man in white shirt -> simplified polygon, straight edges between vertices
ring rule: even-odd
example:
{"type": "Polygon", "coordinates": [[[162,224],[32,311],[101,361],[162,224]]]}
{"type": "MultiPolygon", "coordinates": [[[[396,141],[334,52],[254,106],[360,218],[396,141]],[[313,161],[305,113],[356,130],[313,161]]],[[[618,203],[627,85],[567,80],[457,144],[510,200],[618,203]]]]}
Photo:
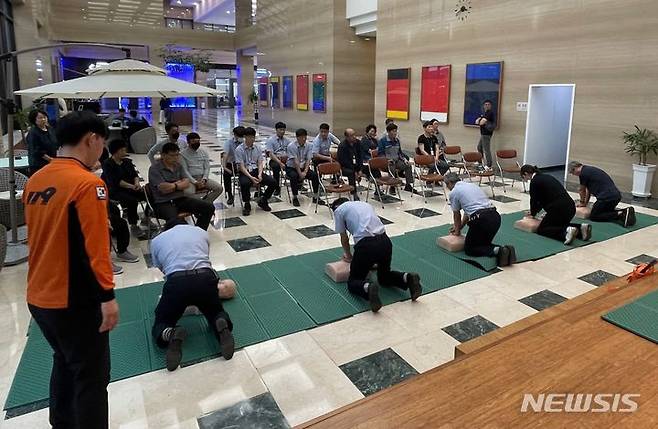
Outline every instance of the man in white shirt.
{"type": "Polygon", "coordinates": [[[386,287],[395,287],[409,291],[413,302],[423,293],[419,275],[414,273],[391,271],[392,251],[392,242],[386,234],[384,226],[369,203],[358,201],[350,201],[346,198],[339,198],[330,205],[334,213],[335,231],[340,234],[341,244],[344,252],[343,259],[350,263],[350,272],[348,280],[348,291],[369,301],[373,312],[378,312],[382,305],[378,292],[378,287],[377,283],[370,283],[367,279],[370,270],[376,263],[378,284],[386,287]],[[353,254],[350,247],[348,232],[353,236],[355,244],[353,254]]]}
{"type": "Polygon", "coordinates": [[[254,146],[256,133],[255,129],[251,127],[247,127],[244,132],[245,140],[242,144],[237,147],[235,151],[235,161],[240,175],[239,180],[242,198],[244,204],[243,209],[243,216],[249,216],[251,211],[250,197],[250,190],[252,186],[258,186],[265,187],[264,192],[261,188],[261,195],[257,204],[263,210],[268,212],[272,210],[267,201],[272,196],[276,183],[272,177],[263,173],[263,158],[261,149],[254,146]]]}
{"type": "Polygon", "coordinates": [[[281,171],[285,170],[286,164],[287,148],[291,141],[285,137],[286,128],[286,124],[282,122],[277,122],[275,125],[276,135],[269,137],[265,143],[266,154],[270,159],[269,163],[276,185],[274,195],[280,195],[280,185],[281,171]]]}
{"type": "Polygon", "coordinates": [[[163,146],[167,143],[174,143],[178,145],[181,150],[185,148],[185,143],[180,141],[179,140],[180,136],[179,127],[176,123],[170,122],[165,125],[165,130],[167,134],[167,138],[163,139],[150,148],[147,155],[152,165],[157,161],[156,156],[157,155],[161,154],[163,146]]]}
{"type": "Polygon", "coordinates": [[[185,171],[186,176],[190,179],[191,186],[185,189],[185,194],[189,196],[201,196],[208,201],[213,202],[220,196],[223,191],[222,186],[214,180],[209,179],[210,167],[210,159],[208,154],[205,150],[200,148],[200,135],[194,132],[187,134],[187,147],[181,151],[181,163],[185,171]]]}
{"type": "Polygon", "coordinates": [[[319,133],[312,142],[312,146],[313,164],[317,167],[318,164],[332,161],[330,149],[332,144],[339,145],[341,141],[330,132],[330,126],[323,122],[319,127],[319,133]]]}

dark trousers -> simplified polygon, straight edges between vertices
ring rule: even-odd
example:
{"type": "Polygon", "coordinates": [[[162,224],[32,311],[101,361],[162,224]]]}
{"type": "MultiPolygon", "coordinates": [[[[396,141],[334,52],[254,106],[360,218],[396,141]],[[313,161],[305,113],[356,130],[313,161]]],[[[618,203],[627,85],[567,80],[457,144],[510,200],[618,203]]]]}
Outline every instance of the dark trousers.
{"type": "Polygon", "coordinates": [[[407,162],[401,159],[398,159],[393,162],[393,170],[396,174],[400,175],[400,174],[404,175],[405,179],[406,185],[411,186],[413,185],[414,181],[413,173],[411,165],[407,162]]]}
{"type": "Polygon", "coordinates": [[[296,169],[292,167],[286,167],[286,174],[290,180],[290,184],[293,196],[297,196],[303,180],[308,179],[311,181],[314,196],[317,196],[319,187],[319,179],[317,173],[314,171],[309,169],[305,177],[300,177],[296,169]]]}
{"type": "Polygon", "coordinates": [[[501,218],[498,212],[494,209],[480,211],[473,214],[468,223],[468,231],[465,238],[465,245],[464,249],[466,254],[470,256],[495,256],[494,250],[495,246],[492,242],[500,227],[501,223],[501,218]]]}
{"type": "MultiPolygon", "coordinates": [[[[265,190],[261,198],[267,200],[271,197],[274,192],[276,185],[276,181],[269,175],[262,173],[262,179],[260,183],[261,188],[265,186],[265,190]]],[[[250,191],[253,183],[249,177],[241,173],[240,172],[239,180],[242,198],[244,203],[250,203],[250,191]]],[[[258,173],[257,169],[250,171],[250,173],[253,177],[257,177],[258,173]]]]}
{"type": "Polygon", "coordinates": [[[109,332],[98,333],[102,319],[100,304],[78,309],[45,309],[28,304],[29,310],[53,350],[53,365],[50,381],[50,423],[54,429],[66,428],[87,429],[108,429],[108,409],[107,388],[110,376],[109,332]]]}
{"type": "Polygon", "coordinates": [[[139,202],[146,201],[144,191],[138,191],[121,188],[119,189],[115,189],[110,192],[110,198],[113,200],[118,201],[122,208],[126,211],[129,224],[136,225],[139,219],[137,211],[139,202]]]}
{"type": "Polygon", "coordinates": [[[274,161],[275,160],[270,160],[270,167],[272,171],[272,175],[276,185],[275,189],[280,189],[281,169],[282,171],[281,167],[278,162],[274,161]]]}
{"type": "MultiPolygon", "coordinates": [[[[364,164],[361,169],[362,173],[370,180],[370,176],[371,170],[368,164],[364,164]]],[[[376,178],[380,178],[382,173],[378,170],[373,170],[372,172],[372,176],[376,178]]]]}
{"type": "Polygon", "coordinates": [[[368,300],[368,293],[363,288],[370,270],[377,263],[377,279],[379,284],[384,287],[396,287],[404,290],[408,289],[403,277],[404,273],[395,271],[391,271],[392,251],[392,243],[387,235],[384,233],[377,236],[362,238],[354,247],[353,257],[350,267],[350,272],[348,280],[348,290],[352,293],[368,300]]]}
{"type": "Polygon", "coordinates": [[[229,198],[233,196],[232,187],[232,180],[234,168],[234,164],[228,163],[226,165],[226,169],[227,169],[231,171],[230,173],[225,170],[223,170],[223,177],[224,189],[226,193],[229,198]]]}
{"type": "Polygon", "coordinates": [[[228,314],[223,309],[217,288],[218,278],[214,270],[208,268],[196,272],[167,279],[164,284],[162,294],[155,310],[155,320],[152,330],[152,334],[158,345],[164,348],[169,344],[162,339],[162,333],[166,328],[175,327],[178,321],[182,316],[187,306],[196,306],[207,319],[209,326],[219,340],[219,335],[215,327],[215,321],[220,317],[227,321],[229,329],[232,330],[233,326],[228,314]]]}
{"type": "Polygon", "coordinates": [[[174,218],[180,213],[185,212],[190,212],[197,218],[196,225],[202,229],[207,230],[215,210],[213,203],[205,200],[185,196],[168,201],[155,204],[155,210],[159,218],[167,220],[174,218]]]}
{"type": "Polygon", "coordinates": [[[116,236],[117,246],[117,253],[122,253],[126,251],[128,247],[130,239],[130,233],[127,222],[121,217],[121,213],[117,205],[110,201],[108,205],[109,209],[109,219],[112,230],[112,235],[116,236]]]}
{"type": "Polygon", "coordinates": [[[614,198],[616,199],[603,200],[597,199],[597,201],[593,204],[590,216],[590,220],[600,222],[614,222],[619,220],[619,211],[615,208],[620,201],[620,199],[614,198]]]}
{"type": "Polygon", "coordinates": [[[566,237],[566,228],[570,226],[572,227],[576,227],[578,231],[577,238],[581,238],[580,224],[572,223],[571,222],[576,212],[575,203],[570,199],[562,203],[554,204],[549,207],[545,208],[546,213],[537,230],[537,234],[560,241],[564,241],[566,237]]]}
{"type": "Polygon", "coordinates": [[[351,193],[355,194],[356,192],[357,187],[356,180],[356,171],[360,171],[359,166],[351,165],[349,166],[341,169],[342,171],[342,175],[347,177],[349,185],[353,187],[354,187],[354,191],[351,193]]]}

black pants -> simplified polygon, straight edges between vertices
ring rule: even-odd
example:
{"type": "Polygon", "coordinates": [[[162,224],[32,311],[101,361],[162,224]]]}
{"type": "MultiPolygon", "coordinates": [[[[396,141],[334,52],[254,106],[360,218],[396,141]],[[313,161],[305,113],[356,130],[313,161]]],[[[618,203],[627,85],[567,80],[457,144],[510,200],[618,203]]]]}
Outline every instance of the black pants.
{"type": "Polygon", "coordinates": [[[121,188],[110,191],[110,198],[113,200],[118,201],[122,208],[126,211],[129,224],[136,225],[139,219],[137,211],[139,202],[146,201],[144,191],[139,191],[121,188]]]}
{"type": "Polygon", "coordinates": [[[220,317],[227,321],[229,329],[232,330],[233,326],[228,314],[223,309],[217,288],[218,278],[214,270],[208,268],[197,272],[166,279],[164,284],[162,294],[155,310],[155,320],[152,330],[152,334],[158,345],[164,348],[169,344],[162,339],[162,333],[166,328],[175,327],[178,321],[182,316],[187,306],[196,306],[207,319],[209,327],[219,339],[215,326],[215,321],[220,317]]]}
{"type": "MultiPolygon", "coordinates": [[[[265,190],[261,197],[265,200],[267,200],[271,197],[274,192],[276,185],[276,181],[269,175],[262,173],[262,179],[260,183],[261,187],[265,187],[265,190]]],[[[240,187],[243,203],[250,203],[250,191],[253,183],[249,177],[241,173],[240,174],[239,179],[240,187]]],[[[249,173],[254,177],[258,177],[258,170],[256,169],[249,173]]]]}
{"type": "MultiPolygon", "coordinates": [[[[361,169],[362,173],[370,180],[370,176],[371,170],[368,164],[364,164],[361,169]]],[[[373,170],[372,172],[372,176],[376,178],[380,178],[382,173],[378,170],[373,170]]]]}
{"type": "Polygon", "coordinates": [[[190,212],[197,218],[196,225],[206,230],[208,227],[215,210],[213,203],[205,200],[185,196],[168,201],[155,204],[155,210],[158,216],[163,219],[167,220],[174,218],[181,212],[190,212]]]}
{"type": "Polygon", "coordinates": [[[270,167],[272,171],[272,175],[274,180],[276,184],[275,189],[280,189],[281,169],[282,171],[280,164],[274,160],[270,160],[270,167]]]}
{"type": "Polygon", "coordinates": [[[597,201],[593,204],[590,216],[590,220],[600,222],[614,222],[619,220],[619,210],[616,209],[617,204],[622,200],[616,198],[615,199],[603,200],[597,199],[597,201]]]}
{"type": "Polygon", "coordinates": [[[223,170],[223,177],[224,189],[228,197],[230,198],[233,196],[232,187],[232,180],[234,168],[234,164],[230,163],[226,163],[226,169],[230,170],[232,172],[228,172],[225,170],[223,170]]]}
{"type": "Polygon", "coordinates": [[[578,229],[577,239],[581,237],[580,224],[572,223],[571,222],[576,212],[575,204],[570,198],[569,200],[555,204],[553,204],[549,207],[545,208],[546,213],[537,230],[537,234],[560,241],[564,241],[566,237],[566,228],[570,226],[578,229]]]}
{"type": "Polygon", "coordinates": [[[412,168],[410,164],[406,160],[398,159],[392,162],[393,166],[392,171],[398,175],[404,175],[405,179],[406,186],[413,186],[414,180],[412,168]]]}
{"type": "Polygon", "coordinates": [[[319,179],[317,173],[314,171],[309,169],[305,177],[300,177],[296,169],[292,167],[286,167],[286,174],[290,180],[290,184],[293,196],[297,196],[303,180],[308,179],[311,181],[314,196],[317,196],[319,187],[319,179]]]}
{"type": "Polygon", "coordinates": [[[117,205],[111,201],[108,203],[109,213],[109,218],[112,229],[112,234],[116,237],[117,243],[117,253],[122,253],[126,251],[128,247],[130,239],[130,233],[127,222],[121,217],[121,213],[117,205]]]}
{"type": "Polygon", "coordinates": [[[465,238],[465,245],[464,249],[466,254],[470,256],[495,256],[494,250],[495,246],[492,242],[500,227],[501,223],[501,218],[499,214],[494,208],[490,210],[485,210],[474,213],[468,223],[468,231],[465,238]]]}
{"type": "Polygon", "coordinates": [[[342,171],[342,175],[347,177],[349,185],[353,187],[354,191],[353,190],[352,194],[356,194],[357,185],[356,182],[356,171],[360,171],[360,170],[359,166],[351,165],[345,168],[341,168],[342,171]]]}
{"type": "Polygon", "coordinates": [[[50,423],[54,429],[65,428],[88,429],[108,429],[108,409],[107,388],[110,378],[109,332],[98,333],[102,318],[99,304],[77,309],[45,309],[28,304],[29,310],[53,350],[53,365],[50,381],[50,423]]]}
{"type": "Polygon", "coordinates": [[[350,267],[350,272],[348,280],[348,290],[352,293],[368,300],[368,293],[363,288],[370,270],[377,263],[377,275],[378,283],[384,287],[396,287],[404,290],[408,289],[403,277],[404,273],[395,271],[391,271],[392,251],[392,243],[387,235],[384,233],[378,236],[362,238],[354,247],[353,257],[350,267]]]}

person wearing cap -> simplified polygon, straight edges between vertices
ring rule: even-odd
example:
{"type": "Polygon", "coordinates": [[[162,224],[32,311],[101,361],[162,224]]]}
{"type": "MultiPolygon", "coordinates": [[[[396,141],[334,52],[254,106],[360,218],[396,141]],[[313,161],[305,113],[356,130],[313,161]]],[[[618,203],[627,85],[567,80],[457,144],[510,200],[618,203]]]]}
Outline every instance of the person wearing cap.
{"type": "Polygon", "coordinates": [[[232,129],[233,137],[227,140],[224,144],[222,156],[222,164],[224,188],[225,188],[227,197],[227,205],[234,205],[234,199],[232,181],[233,176],[238,173],[235,163],[235,149],[244,142],[244,135],[245,127],[241,126],[237,126],[232,129]]]}
{"type": "Polygon", "coordinates": [[[287,148],[290,143],[289,139],[285,137],[286,128],[286,124],[282,122],[277,122],[275,125],[276,134],[266,140],[265,145],[266,154],[270,159],[269,163],[276,185],[274,195],[280,195],[280,189],[281,171],[286,169],[285,158],[283,161],[279,158],[287,156],[287,148]]]}
{"type": "Polygon", "coordinates": [[[260,148],[256,148],[254,144],[256,135],[256,130],[251,127],[247,127],[244,132],[245,140],[235,151],[235,162],[238,168],[240,188],[243,202],[243,216],[250,216],[251,208],[250,202],[251,194],[250,190],[252,186],[265,186],[265,191],[261,191],[261,195],[257,204],[263,210],[267,212],[271,211],[268,201],[275,189],[276,183],[272,177],[263,173],[263,157],[260,148]]]}
{"type": "Polygon", "coordinates": [[[402,152],[400,140],[398,138],[398,126],[392,122],[386,126],[386,136],[379,140],[378,155],[387,157],[389,161],[393,165],[395,173],[404,173],[406,184],[404,190],[409,192],[413,191],[414,178],[411,165],[410,165],[408,156],[402,152]]]}
{"type": "Polygon", "coordinates": [[[416,301],[422,293],[422,287],[420,283],[420,276],[416,273],[391,271],[392,255],[392,243],[387,235],[383,224],[369,203],[358,201],[351,201],[343,197],[334,201],[331,205],[335,222],[335,231],[340,234],[340,239],[344,254],[343,260],[350,263],[350,271],[348,279],[348,290],[352,293],[369,301],[372,312],[378,312],[382,305],[379,295],[379,285],[386,287],[394,287],[404,290],[409,290],[412,301],[416,301]],[[367,279],[371,268],[377,264],[377,283],[372,283],[367,279]],[[352,235],[354,240],[354,252],[351,251],[348,233],[352,235]]]}
{"type": "Polygon", "coordinates": [[[459,237],[464,226],[468,225],[468,231],[465,238],[464,249],[466,255],[475,257],[484,256],[496,257],[498,266],[504,267],[516,262],[516,255],[515,248],[510,245],[497,245],[492,242],[501,225],[501,217],[489,199],[479,186],[473,183],[461,181],[458,175],[451,171],[444,176],[445,183],[450,192],[449,200],[453,213],[453,224],[449,233],[459,237]],[[464,213],[463,218],[461,213],[462,209],[464,213]]]}
{"type": "Polygon", "coordinates": [[[583,164],[577,161],[571,161],[568,165],[569,173],[578,177],[580,182],[579,195],[580,193],[580,200],[577,204],[578,207],[587,207],[592,195],[597,199],[591,208],[590,220],[597,222],[615,222],[627,227],[635,226],[636,220],[634,207],[630,206],[624,209],[617,209],[617,205],[621,200],[621,194],[610,176],[604,171],[596,167],[583,164]]]}
{"type": "Polygon", "coordinates": [[[290,181],[291,190],[293,195],[292,205],[296,207],[300,206],[298,195],[299,190],[303,181],[307,179],[311,181],[313,193],[313,202],[322,205],[326,204],[323,200],[318,199],[319,181],[318,174],[309,168],[312,162],[311,144],[307,143],[307,131],[301,128],[296,131],[296,140],[288,145],[287,150],[286,173],[290,181]]]}
{"type": "Polygon", "coordinates": [[[155,310],[155,320],[152,329],[152,334],[158,346],[166,349],[166,366],[169,371],[175,370],[180,364],[183,353],[182,346],[187,334],[186,330],[177,324],[188,306],[195,306],[205,317],[211,329],[219,342],[222,355],[227,361],[232,358],[235,345],[232,333],[233,325],[229,316],[223,308],[218,291],[220,278],[212,267],[209,256],[209,236],[206,230],[188,224],[183,220],[175,218],[168,221],[163,232],[153,239],[150,246],[153,265],[165,275],[165,281],[160,299],[155,310]]]}

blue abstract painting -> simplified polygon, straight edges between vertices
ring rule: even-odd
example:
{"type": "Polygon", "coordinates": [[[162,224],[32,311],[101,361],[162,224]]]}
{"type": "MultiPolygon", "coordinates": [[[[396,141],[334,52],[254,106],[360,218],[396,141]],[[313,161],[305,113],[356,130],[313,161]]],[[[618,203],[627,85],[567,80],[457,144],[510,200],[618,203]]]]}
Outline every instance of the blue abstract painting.
{"type": "Polygon", "coordinates": [[[503,62],[492,62],[490,63],[483,63],[467,64],[466,69],[465,99],[464,102],[464,125],[475,126],[475,120],[480,116],[483,111],[483,104],[486,99],[491,101],[496,120],[496,127],[500,122],[499,108],[500,102],[503,71],[503,62]]]}

